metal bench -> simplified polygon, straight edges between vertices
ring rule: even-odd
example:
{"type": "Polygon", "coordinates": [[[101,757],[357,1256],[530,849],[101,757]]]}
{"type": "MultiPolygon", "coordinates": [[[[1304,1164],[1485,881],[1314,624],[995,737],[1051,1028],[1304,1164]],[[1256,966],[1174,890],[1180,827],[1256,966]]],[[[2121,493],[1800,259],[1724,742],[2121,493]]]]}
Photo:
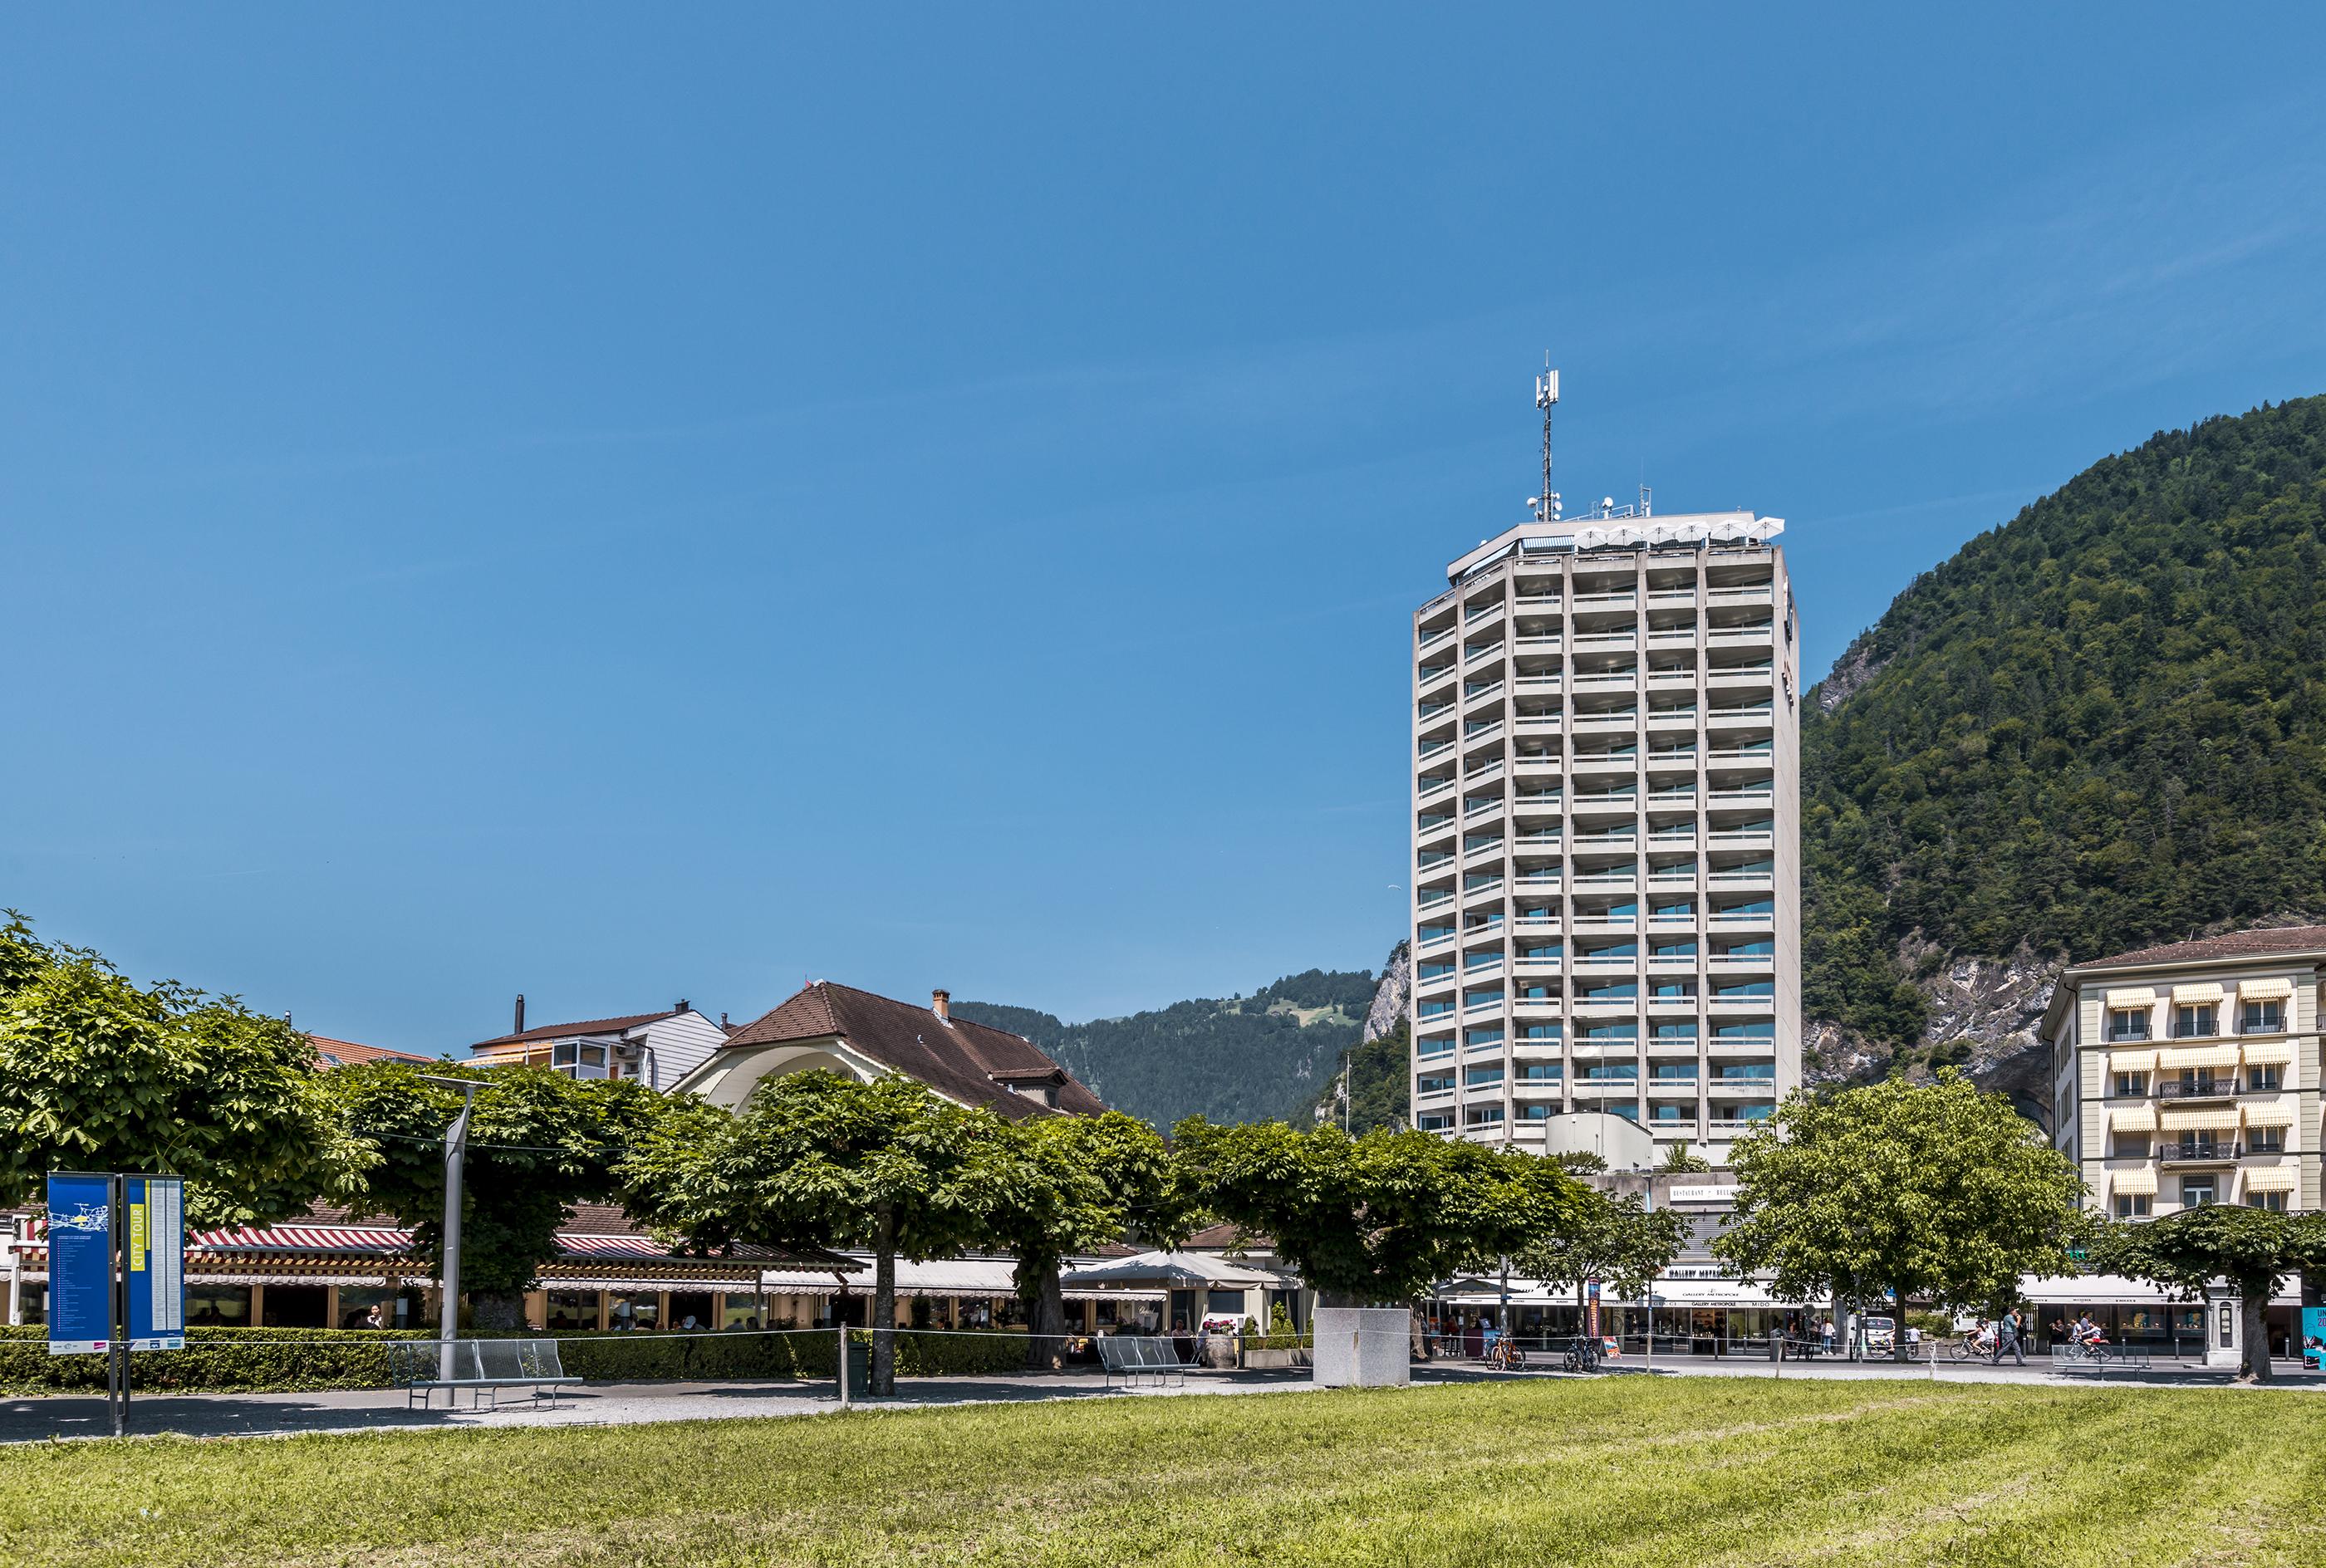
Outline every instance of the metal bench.
{"type": "Polygon", "coordinates": [[[460,1389],[472,1392],[472,1407],[482,1406],[488,1395],[497,1409],[498,1392],[505,1388],[529,1388],[535,1402],[546,1396],[554,1405],[559,1387],[581,1383],[583,1379],[563,1372],[558,1341],[552,1339],[481,1339],[452,1341],[391,1341],[386,1345],[392,1385],[407,1393],[407,1408],[426,1405],[438,1388],[448,1392],[448,1404],[456,1402],[460,1389]]]}
{"type": "Polygon", "coordinates": [[[2104,1375],[2108,1370],[2148,1370],[2152,1365],[2150,1354],[2145,1350],[2111,1345],[2087,1347],[2070,1344],[2054,1344],[2051,1351],[2052,1369],[2057,1373],[2085,1371],[2104,1375]]]}
{"type": "Polygon", "coordinates": [[[1186,1370],[1171,1341],[1158,1337],[1139,1335],[1106,1335],[1096,1341],[1107,1387],[1112,1387],[1117,1376],[1122,1378],[1128,1387],[1136,1387],[1141,1377],[1152,1377],[1158,1388],[1168,1386],[1168,1379],[1176,1377],[1184,1387],[1186,1370]]]}

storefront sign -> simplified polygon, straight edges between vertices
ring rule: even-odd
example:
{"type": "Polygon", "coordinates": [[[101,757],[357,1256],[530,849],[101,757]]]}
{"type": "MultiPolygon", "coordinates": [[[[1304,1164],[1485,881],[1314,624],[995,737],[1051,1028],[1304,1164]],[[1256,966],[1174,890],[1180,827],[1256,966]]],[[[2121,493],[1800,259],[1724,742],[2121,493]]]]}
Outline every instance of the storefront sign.
{"type": "Polygon", "coordinates": [[[112,1337],[113,1248],[110,1176],[100,1174],[51,1174],[47,1183],[47,1232],[49,1271],[49,1350],[51,1354],[103,1353],[109,1350],[112,1337]]]}
{"type": "Polygon", "coordinates": [[[1738,1188],[1735,1183],[1714,1184],[1687,1184],[1676,1183],[1670,1190],[1669,1202],[1676,1203],[1731,1202],[1738,1188]]]}
{"type": "Polygon", "coordinates": [[[183,1350],[185,1294],[183,1266],[182,1181],[167,1175],[124,1177],[127,1219],[128,1340],[131,1350],[183,1350]]]}

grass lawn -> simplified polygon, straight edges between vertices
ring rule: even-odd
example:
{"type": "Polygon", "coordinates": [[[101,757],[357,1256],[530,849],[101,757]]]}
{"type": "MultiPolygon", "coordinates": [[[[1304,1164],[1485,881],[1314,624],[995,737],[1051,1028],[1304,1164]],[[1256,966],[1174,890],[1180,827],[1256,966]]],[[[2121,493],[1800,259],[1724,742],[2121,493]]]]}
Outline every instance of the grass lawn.
{"type": "Polygon", "coordinates": [[[2311,1392],[2059,1389],[1879,1381],[1775,1382],[1693,1378],[1523,1382],[1406,1390],[1025,1405],[646,1426],[385,1433],[211,1442],[154,1439],[0,1449],[0,1562],[63,1564],[582,1564],[906,1563],[1596,1564],[2316,1564],[2326,1561],[2326,1398],[2311,1392]]]}

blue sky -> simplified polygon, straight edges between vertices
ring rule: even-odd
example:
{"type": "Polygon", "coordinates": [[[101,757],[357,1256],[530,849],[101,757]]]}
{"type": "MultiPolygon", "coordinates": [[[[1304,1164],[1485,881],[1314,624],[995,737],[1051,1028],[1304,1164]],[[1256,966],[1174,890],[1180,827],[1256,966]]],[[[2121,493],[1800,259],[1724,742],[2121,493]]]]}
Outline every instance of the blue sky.
{"type": "Polygon", "coordinates": [[[2203,415],[2326,389],[2326,119],[2315,10],[1953,8],[1910,26],[1857,9],[1338,8],[1094,15],[1089,8],[770,17],[764,9],[14,12],[0,22],[0,559],[11,636],[0,803],[0,899],[145,978],[175,975],[339,1036],[432,1051],[497,1033],[521,989],[538,1021],[695,1002],[748,1016],[813,975],[912,997],[933,987],[1088,1017],[1381,959],[1404,927],[1406,625],[1453,554],[1521,517],[1536,461],[1531,377],[1548,347],[1565,371],[1558,474],[1570,498],[1653,487],[1661,509],[1747,506],[1782,517],[1819,670],[1920,571],[2099,456],[2203,415]]]}

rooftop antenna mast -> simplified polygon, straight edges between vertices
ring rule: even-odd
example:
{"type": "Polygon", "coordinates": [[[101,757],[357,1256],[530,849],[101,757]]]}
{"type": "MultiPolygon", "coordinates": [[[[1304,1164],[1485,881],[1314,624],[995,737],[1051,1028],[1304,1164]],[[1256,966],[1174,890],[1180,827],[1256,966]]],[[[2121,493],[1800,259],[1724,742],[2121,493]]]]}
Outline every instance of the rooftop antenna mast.
{"type": "Polygon", "coordinates": [[[1554,408],[1558,400],[1558,371],[1549,366],[1548,351],[1544,371],[1538,376],[1536,404],[1543,413],[1542,477],[1540,495],[1532,500],[1535,520],[1548,522],[1557,519],[1560,510],[1560,497],[1551,487],[1552,458],[1552,420],[1554,408]]]}

